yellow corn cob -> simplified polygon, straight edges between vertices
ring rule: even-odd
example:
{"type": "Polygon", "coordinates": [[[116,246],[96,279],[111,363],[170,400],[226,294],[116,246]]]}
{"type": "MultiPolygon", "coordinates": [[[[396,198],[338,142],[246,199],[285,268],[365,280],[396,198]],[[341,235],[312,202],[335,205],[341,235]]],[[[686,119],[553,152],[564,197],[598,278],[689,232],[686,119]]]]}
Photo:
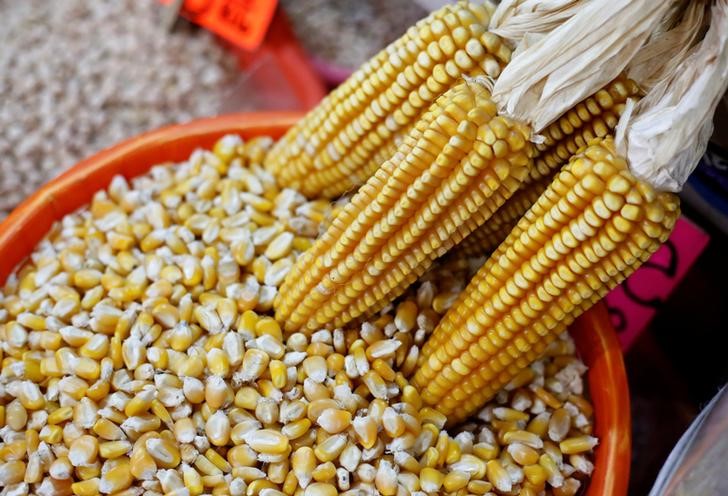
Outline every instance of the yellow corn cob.
{"type": "Polygon", "coordinates": [[[397,151],[356,194],[320,239],[298,261],[287,277],[276,302],[276,315],[289,331],[302,327],[312,331],[326,325],[339,326],[368,312],[376,311],[400,294],[440,256],[480,225],[513,194],[527,175],[531,150],[527,128],[502,117],[495,117],[496,109],[487,90],[478,83],[461,83],[439,98],[407,137],[397,151]]]}
{"type": "MultiPolygon", "coordinates": [[[[398,296],[438,258],[487,221],[519,187],[533,167],[527,157],[536,152],[528,139],[528,129],[507,119],[494,116],[495,108],[486,90],[477,83],[461,83],[437,100],[405,139],[398,150],[352,199],[332,223],[323,237],[299,260],[289,274],[276,302],[277,318],[285,323],[289,331],[304,327],[311,331],[324,326],[340,326],[363,315],[375,312],[398,296]],[[446,144],[451,137],[454,141],[450,146],[458,155],[447,151],[446,144]],[[450,116],[445,110],[451,107],[458,110],[450,116]],[[507,161],[492,160],[493,155],[507,161]]],[[[615,125],[627,97],[637,93],[636,84],[619,78],[545,129],[541,155],[558,157],[586,139],[604,135],[615,125]]],[[[558,168],[563,162],[550,158],[548,163],[558,168]]]]}
{"type": "Polygon", "coordinates": [[[596,93],[578,104],[570,111],[542,131],[543,141],[535,145],[534,167],[530,171],[524,185],[485,223],[463,240],[451,255],[455,257],[467,257],[487,255],[491,252],[504,240],[521,217],[547,188],[556,172],[581,148],[595,138],[602,138],[613,132],[624,109],[627,99],[639,96],[639,88],[635,82],[622,75],[596,93]]]}
{"type": "Polygon", "coordinates": [[[489,2],[460,2],[441,8],[409,29],[407,33],[373,57],[307,115],[280,140],[267,156],[265,166],[275,174],[280,184],[295,188],[309,196],[335,197],[364,183],[384,161],[394,153],[401,136],[407,133],[432,102],[465,75],[498,77],[503,66],[510,60],[510,50],[499,37],[486,31],[494,6],[489,2]]]}
{"type": "Polygon", "coordinates": [[[449,310],[423,351],[424,357],[413,379],[426,403],[434,405],[454,423],[474,412],[538,356],[574,319],[627,277],[667,239],[679,214],[679,200],[676,195],[656,192],[652,187],[632,176],[625,160],[617,156],[611,138],[593,140],[584,151],[573,158],[476,275],[464,292],[465,297],[449,310]]]}

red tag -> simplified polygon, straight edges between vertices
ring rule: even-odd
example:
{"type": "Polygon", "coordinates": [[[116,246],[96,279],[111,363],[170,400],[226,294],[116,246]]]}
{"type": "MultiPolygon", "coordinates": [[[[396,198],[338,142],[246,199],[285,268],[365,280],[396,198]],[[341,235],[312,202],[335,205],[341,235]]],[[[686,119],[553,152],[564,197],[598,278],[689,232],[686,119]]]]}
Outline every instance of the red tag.
{"type": "MultiPolygon", "coordinates": [[[[185,0],[181,12],[183,16],[222,37],[234,44],[248,50],[255,50],[262,42],[273,16],[277,2],[276,0],[185,0]]],[[[165,4],[169,4],[174,0],[159,0],[165,4]]]]}

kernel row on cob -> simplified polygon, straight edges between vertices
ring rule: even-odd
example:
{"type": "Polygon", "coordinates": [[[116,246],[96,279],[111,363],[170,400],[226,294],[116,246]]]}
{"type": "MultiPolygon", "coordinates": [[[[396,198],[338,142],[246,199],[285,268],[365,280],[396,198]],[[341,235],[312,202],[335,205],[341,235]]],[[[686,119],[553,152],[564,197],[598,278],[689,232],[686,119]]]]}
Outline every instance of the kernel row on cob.
{"type": "Polygon", "coordinates": [[[567,114],[549,126],[542,132],[543,142],[535,144],[533,167],[524,183],[517,192],[482,225],[466,237],[453,252],[451,256],[482,256],[490,254],[504,239],[522,216],[546,189],[555,175],[579,149],[595,138],[603,138],[614,131],[628,99],[637,97],[640,89],[635,82],[621,76],[604,88],[582,102],[567,114]]]}
{"type": "Polygon", "coordinates": [[[533,360],[584,311],[627,277],[667,239],[679,214],[679,199],[673,194],[656,192],[650,185],[636,179],[629,171],[626,161],[617,155],[611,138],[595,140],[563,169],[471,281],[461,300],[450,310],[423,349],[423,360],[413,380],[428,404],[435,405],[454,422],[467,418],[533,360]]]}
{"type": "Polygon", "coordinates": [[[518,191],[510,198],[482,225],[471,233],[446,255],[455,259],[466,257],[482,257],[490,255],[505,239],[528,209],[532,206],[553,180],[553,176],[546,176],[529,184],[522,185],[518,191]]]}
{"type": "Polygon", "coordinates": [[[497,9],[491,0],[460,1],[455,4],[446,5],[418,23],[366,63],[310,112],[281,139],[271,152],[265,164],[284,186],[293,187],[311,197],[336,197],[360,187],[396,150],[398,145],[435,100],[465,77],[497,78],[511,57],[511,49],[526,33],[535,34],[547,32],[572,15],[581,0],[566,8],[562,5],[546,5],[539,8],[539,15],[503,4],[497,9]]]}
{"type": "MultiPolygon", "coordinates": [[[[488,91],[477,83],[461,83],[438,100],[407,137],[398,150],[352,198],[326,232],[298,262],[287,278],[276,306],[276,316],[290,331],[302,328],[309,332],[327,325],[340,326],[368,312],[377,311],[400,294],[427,269],[426,259],[431,261],[443,254],[466,234],[467,230],[457,231],[460,224],[473,216],[482,222],[516,190],[527,174],[528,142],[524,131],[509,132],[509,126],[495,115],[495,107],[490,101],[488,91]],[[437,232],[435,228],[452,218],[457,219],[437,232]]],[[[476,219],[472,219],[470,231],[477,226],[476,219]]]]}
{"type": "Polygon", "coordinates": [[[551,345],[544,359],[528,368],[473,420],[456,431],[445,431],[446,416],[424,404],[405,376],[412,374],[422,345],[464,286],[472,267],[462,260],[431,270],[401,301],[359,326],[286,336],[270,314],[270,302],[291,262],[309,243],[330,207],[278,186],[259,165],[271,141],[262,138],[246,143],[229,135],[214,146],[215,153],[197,152],[180,165],[153,168],[149,175],[135,179],[131,188],[122,177],[114,178],[107,193],[97,193],[88,209],[65,216],[0,292],[0,485],[4,494],[51,496],[107,494],[124,495],[282,495],[327,496],[378,492],[385,495],[537,493],[574,496],[592,472],[592,408],[584,394],[581,376],[586,369],[575,357],[573,343],[566,338],[551,345]]]}
{"type": "Polygon", "coordinates": [[[628,276],[667,239],[679,215],[678,192],[704,153],[713,113],[728,84],[728,1],[719,1],[713,6],[710,27],[704,38],[680,66],[667,71],[665,77],[636,105],[630,102],[620,121],[616,138],[597,138],[571,160],[479,271],[426,343],[413,383],[421,389],[423,401],[441,409],[453,423],[466,418],[532,361],[577,317],[628,276]],[[677,141],[676,136],[689,136],[688,141],[677,141]]]}
{"type": "MultiPolygon", "coordinates": [[[[484,82],[468,80],[455,86],[437,99],[396,151],[353,197],[351,201],[309,252],[298,261],[286,280],[276,306],[276,318],[285,322],[287,331],[303,329],[306,333],[325,326],[336,327],[376,311],[398,296],[438,258],[491,218],[530,176],[535,180],[563,164],[569,154],[593,136],[605,135],[629,97],[639,92],[634,82],[619,78],[589,98],[592,91],[587,84],[580,87],[586,99],[564,114],[562,102],[552,102],[548,111],[556,121],[546,128],[536,168],[533,164],[537,149],[530,140],[533,130],[527,121],[545,118],[536,111],[522,123],[502,114],[484,82]]],[[[645,39],[664,11],[666,6],[653,6],[640,10],[629,4],[622,6],[621,17],[634,13],[647,20],[633,36],[638,40],[645,39]]],[[[594,10],[590,2],[569,21],[543,39],[555,36],[560,40],[576,25],[584,25],[594,10]]],[[[531,57],[530,47],[504,69],[504,76],[514,69],[528,73],[528,68],[518,63],[521,57],[531,57]]],[[[514,86],[514,96],[501,92],[501,107],[512,105],[509,98],[517,98],[524,90],[514,86]]],[[[619,74],[630,60],[626,57],[617,61],[606,59],[614,66],[608,69],[619,74]]],[[[545,49],[539,44],[532,49],[545,56],[545,49]]],[[[634,43],[634,38],[627,37],[622,43],[634,43]]],[[[600,85],[601,72],[592,83],[600,85]]],[[[496,91],[502,79],[495,83],[496,91]]]]}
{"type": "Polygon", "coordinates": [[[393,154],[402,136],[410,130],[436,97],[446,91],[464,75],[497,77],[505,64],[510,60],[510,51],[500,38],[488,32],[487,28],[494,6],[491,2],[461,2],[437,10],[408,30],[405,34],[366,63],[281,138],[267,158],[266,167],[275,174],[281,184],[294,188],[311,197],[335,197],[357,187],[368,179],[386,158],[393,154]]]}

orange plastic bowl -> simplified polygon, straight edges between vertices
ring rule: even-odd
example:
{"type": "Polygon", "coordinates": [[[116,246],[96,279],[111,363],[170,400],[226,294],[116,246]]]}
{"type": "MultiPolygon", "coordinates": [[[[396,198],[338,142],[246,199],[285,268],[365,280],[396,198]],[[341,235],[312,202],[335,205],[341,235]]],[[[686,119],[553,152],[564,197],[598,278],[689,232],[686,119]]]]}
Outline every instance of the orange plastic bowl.
{"type": "MultiPolygon", "coordinates": [[[[237,114],[195,121],[188,124],[166,127],[126,141],[81,162],[43,187],[14,210],[0,226],[0,285],[4,282],[13,269],[25,259],[57,220],[89,202],[96,191],[107,187],[114,175],[121,174],[128,178],[143,174],[154,165],[165,162],[185,160],[195,148],[212,146],[217,139],[226,133],[237,133],[246,138],[262,135],[268,135],[277,138],[299,118],[301,113],[276,113],[237,114]]],[[[626,496],[629,474],[631,442],[630,406],[627,382],[622,356],[617,339],[604,306],[598,305],[577,321],[571,330],[581,357],[589,367],[588,382],[595,410],[595,430],[601,444],[596,448],[595,468],[586,496],[626,496]]]]}

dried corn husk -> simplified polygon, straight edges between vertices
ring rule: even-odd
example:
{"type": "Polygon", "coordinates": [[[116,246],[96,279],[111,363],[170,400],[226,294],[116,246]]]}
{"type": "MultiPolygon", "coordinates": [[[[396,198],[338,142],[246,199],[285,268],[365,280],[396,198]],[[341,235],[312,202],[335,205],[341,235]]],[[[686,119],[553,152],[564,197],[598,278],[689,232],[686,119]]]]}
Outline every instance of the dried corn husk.
{"type": "Polygon", "coordinates": [[[489,27],[490,31],[508,40],[515,42],[527,35],[549,32],[573,16],[583,5],[587,0],[503,0],[493,14],[489,27]]]}
{"type": "Polygon", "coordinates": [[[669,8],[671,2],[656,2],[652,0],[593,0],[582,5],[573,17],[517,55],[505,69],[494,86],[493,99],[498,104],[501,114],[530,124],[535,134],[577,103],[619,75],[656,27],[669,8]]]}
{"type": "Polygon", "coordinates": [[[702,28],[705,21],[706,5],[703,0],[689,2],[686,7],[682,2],[677,3],[685,9],[669,13],[665,22],[665,29],[659,29],[652,35],[647,43],[635,56],[627,68],[628,77],[638,82],[643,90],[649,90],[684,61],[702,33],[702,28]]]}
{"type": "Polygon", "coordinates": [[[728,0],[717,0],[711,11],[710,27],[701,43],[693,48],[683,64],[677,67],[653,88],[638,104],[629,106],[623,115],[617,130],[616,143],[621,155],[627,157],[633,174],[646,181],[659,190],[676,192],[681,190],[705,150],[712,131],[712,118],[718,104],[728,85],[728,0]]]}

